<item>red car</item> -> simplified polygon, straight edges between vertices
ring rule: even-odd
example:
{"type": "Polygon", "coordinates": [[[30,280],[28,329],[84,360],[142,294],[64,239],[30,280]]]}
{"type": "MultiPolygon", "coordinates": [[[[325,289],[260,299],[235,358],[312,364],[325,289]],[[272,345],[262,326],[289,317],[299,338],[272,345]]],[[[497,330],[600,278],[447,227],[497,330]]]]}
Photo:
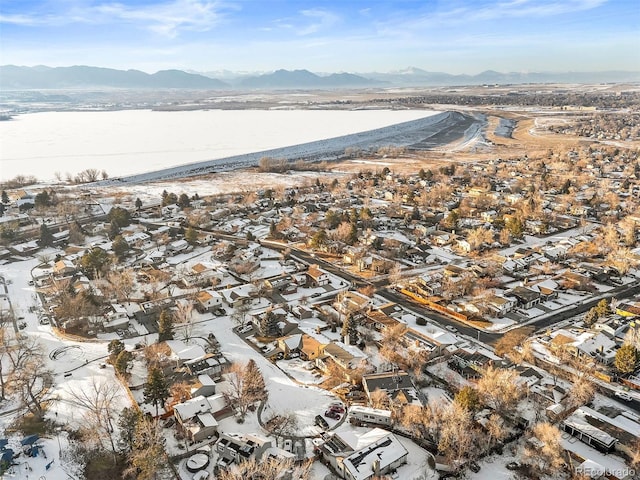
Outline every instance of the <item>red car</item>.
{"type": "Polygon", "coordinates": [[[336,420],[339,420],[341,416],[340,415],[340,414],[336,412],[331,410],[327,410],[324,415],[329,418],[336,420]]]}
{"type": "Polygon", "coordinates": [[[341,405],[333,404],[335,405],[330,405],[329,410],[340,414],[344,414],[345,412],[345,408],[341,405]]]}

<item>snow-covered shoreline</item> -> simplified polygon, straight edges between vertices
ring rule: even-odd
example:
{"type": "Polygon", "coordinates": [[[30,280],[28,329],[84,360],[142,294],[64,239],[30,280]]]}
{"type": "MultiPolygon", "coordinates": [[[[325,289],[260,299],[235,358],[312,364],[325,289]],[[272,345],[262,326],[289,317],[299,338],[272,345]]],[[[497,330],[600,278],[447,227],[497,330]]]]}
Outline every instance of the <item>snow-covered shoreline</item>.
{"type": "Polygon", "coordinates": [[[439,115],[439,111],[423,110],[320,110],[262,110],[240,109],[236,110],[210,110],[163,112],[140,110],[89,112],[43,112],[20,115],[8,122],[0,122],[0,178],[7,179],[20,175],[34,175],[41,181],[47,182],[54,178],[72,176],[86,169],[104,170],[112,177],[123,177],[195,163],[272,150],[345,136],[439,115]]]}
{"type": "Polygon", "coordinates": [[[454,126],[460,121],[461,114],[450,112],[439,112],[426,117],[367,131],[326,139],[285,147],[187,164],[135,175],[114,178],[96,183],[102,186],[175,179],[217,172],[221,172],[257,166],[261,158],[267,157],[292,161],[299,159],[307,161],[334,160],[344,154],[345,149],[350,147],[366,150],[374,150],[383,146],[408,146],[438,134],[443,130],[454,126]]]}

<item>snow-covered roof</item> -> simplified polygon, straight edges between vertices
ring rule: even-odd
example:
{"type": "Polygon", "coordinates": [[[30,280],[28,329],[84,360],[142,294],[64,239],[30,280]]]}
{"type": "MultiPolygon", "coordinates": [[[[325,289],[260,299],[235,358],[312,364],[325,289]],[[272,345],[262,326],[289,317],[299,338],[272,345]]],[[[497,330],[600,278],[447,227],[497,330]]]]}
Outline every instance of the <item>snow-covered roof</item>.
{"type": "Polygon", "coordinates": [[[408,452],[399,440],[391,433],[387,433],[387,435],[370,444],[362,449],[356,451],[344,459],[343,465],[349,476],[355,480],[362,480],[370,478],[377,470],[383,470],[398,461],[407,456],[408,452]]]}
{"type": "Polygon", "coordinates": [[[204,356],[205,352],[202,346],[198,345],[187,346],[185,343],[179,340],[169,340],[165,342],[170,349],[171,349],[172,353],[172,357],[176,358],[180,360],[192,360],[204,356]]]}

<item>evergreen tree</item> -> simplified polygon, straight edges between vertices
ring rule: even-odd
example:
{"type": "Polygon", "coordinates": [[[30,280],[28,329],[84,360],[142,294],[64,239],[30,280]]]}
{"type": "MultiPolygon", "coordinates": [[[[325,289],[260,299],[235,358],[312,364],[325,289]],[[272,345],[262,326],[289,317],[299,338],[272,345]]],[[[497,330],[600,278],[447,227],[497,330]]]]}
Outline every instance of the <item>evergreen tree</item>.
{"type": "Polygon", "coordinates": [[[2,190],[1,195],[1,202],[4,204],[8,204],[10,200],[9,199],[7,192],[4,190],[2,190]]]}
{"type": "Polygon", "coordinates": [[[327,243],[328,236],[327,235],[326,230],[322,229],[317,232],[313,236],[311,240],[311,246],[315,248],[316,248],[323,245],[327,243]]]}
{"type": "Polygon", "coordinates": [[[118,228],[122,228],[130,225],[131,221],[131,215],[129,211],[121,207],[113,207],[109,212],[107,216],[107,220],[113,224],[115,224],[118,228]]]}
{"type": "Polygon", "coordinates": [[[52,246],[54,241],[54,238],[52,234],[46,224],[42,223],[40,227],[40,235],[39,244],[44,247],[52,246]]]}
{"type": "Polygon", "coordinates": [[[267,396],[267,391],[264,379],[255,361],[252,358],[247,364],[244,371],[242,387],[243,393],[249,403],[266,400],[267,396]]]}
{"type": "Polygon", "coordinates": [[[276,238],[277,234],[277,230],[276,225],[274,221],[271,221],[269,231],[269,236],[272,238],[276,238]]]}
{"type": "Polygon", "coordinates": [[[115,361],[114,367],[116,372],[120,375],[127,377],[133,361],[133,354],[126,350],[122,350],[118,355],[115,361]]]}
{"type": "Polygon", "coordinates": [[[183,193],[179,196],[177,203],[181,208],[186,208],[190,206],[190,200],[187,194],[183,193]]]}
{"type": "Polygon", "coordinates": [[[277,318],[275,314],[271,311],[266,311],[263,315],[260,321],[260,329],[262,334],[267,337],[272,337],[277,336],[278,332],[277,318]]]}
{"type": "Polygon", "coordinates": [[[80,262],[83,272],[91,279],[96,278],[108,265],[111,261],[111,259],[107,252],[99,247],[95,247],[82,256],[80,262]]]}
{"type": "Polygon", "coordinates": [[[0,216],[3,216],[6,209],[6,207],[4,203],[0,203],[0,216]]]}
{"type": "Polygon", "coordinates": [[[456,210],[451,210],[448,214],[444,221],[444,223],[447,228],[454,229],[457,227],[457,224],[460,217],[458,211],[456,210]]]}
{"type": "Polygon", "coordinates": [[[140,210],[143,204],[140,198],[136,198],[135,202],[135,206],[138,211],[140,210]]]}
{"type": "Polygon", "coordinates": [[[107,349],[109,354],[109,361],[111,364],[115,364],[115,361],[120,353],[125,350],[125,344],[120,340],[115,339],[109,342],[107,349]]]}
{"type": "Polygon", "coordinates": [[[113,221],[110,223],[109,230],[109,235],[108,233],[109,238],[113,240],[121,234],[121,230],[117,223],[113,221]]]}
{"type": "Polygon", "coordinates": [[[154,405],[156,409],[156,418],[159,413],[159,408],[164,406],[165,402],[170,395],[168,383],[163,373],[159,368],[154,367],[149,370],[146,384],[145,384],[143,393],[145,402],[154,405]]]}
{"type": "Polygon", "coordinates": [[[78,245],[83,243],[85,238],[85,234],[83,232],[82,227],[77,221],[69,224],[69,241],[70,243],[78,245]]]}
{"type": "Polygon", "coordinates": [[[158,340],[161,342],[173,339],[173,316],[169,310],[165,309],[161,313],[159,319],[158,326],[159,336],[158,340]]]}
{"type": "Polygon", "coordinates": [[[358,231],[356,225],[353,223],[351,223],[350,230],[349,234],[346,240],[346,244],[352,245],[356,244],[358,240],[358,231]]]}
{"type": "Polygon", "coordinates": [[[128,454],[134,449],[135,431],[138,423],[141,421],[142,417],[141,413],[135,408],[126,407],[122,411],[118,420],[118,425],[120,432],[120,436],[118,441],[118,445],[121,453],[128,454]]]}
{"type": "Polygon", "coordinates": [[[49,206],[52,204],[51,199],[49,193],[45,190],[43,190],[43,191],[37,194],[36,195],[34,199],[34,204],[36,208],[44,208],[49,206]]]}
{"type": "Polygon", "coordinates": [[[196,245],[198,242],[198,232],[192,227],[188,227],[185,231],[184,236],[185,240],[191,245],[196,245]]]}
{"type": "Polygon", "coordinates": [[[171,205],[173,204],[177,204],[178,200],[177,194],[173,193],[169,193],[165,196],[163,196],[162,205],[163,206],[171,205]]]}
{"type": "Polygon", "coordinates": [[[349,341],[348,343],[352,345],[356,344],[358,339],[358,333],[356,327],[356,323],[352,315],[349,314],[344,317],[341,334],[345,343],[347,342],[347,336],[349,341]]]}
{"type": "Polygon", "coordinates": [[[126,241],[121,235],[117,235],[114,239],[112,245],[112,249],[117,258],[120,260],[124,259],[130,249],[129,245],[126,241]]]}

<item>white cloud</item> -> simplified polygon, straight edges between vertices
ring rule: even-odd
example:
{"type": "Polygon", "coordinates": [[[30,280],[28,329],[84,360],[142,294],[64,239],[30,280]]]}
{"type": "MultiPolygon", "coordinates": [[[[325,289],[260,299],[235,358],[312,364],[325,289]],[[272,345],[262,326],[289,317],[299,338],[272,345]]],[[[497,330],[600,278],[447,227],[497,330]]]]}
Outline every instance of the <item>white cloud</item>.
{"type": "Polygon", "coordinates": [[[33,26],[38,24],[38,18],[33,16],[17,14],[10,14],[6,15],[0,13],[0,24],[10,24],[24,26],[33,26]]]}
{"type": "Polygon", "coordinates": [[[298,35],[308,35],[313,34],[330,27],[339,22],[340,18],[338,15],[323,9],[314,8],[301,11],[300,14],[304,17],[314,21],[310,24],[297,30],[298,35]]]}
{"type": "Polygon", "coordinates": [[[210,30],[220,23],[224,15],[224,11],[234,7],[230,4],[209,0],[173,0],[169,1],[136,6],[119,3],[99,3],[88,6],[84,4],[73,6],[64,11],[46,14],[39,13],[12,15],[0,15],[0,23],[28,26],[60,26],[76,23],[99,24],[107,25],[116,22],[125,22],[141,28],[150,30],[158,34],[172,38],[178,36],[181,31],[206,31],[210,30]]]}
{"type": "Polygon", "coordinates": [[[172,2],[137,7],[127,6],[119,3],[105,4],[95,8],[96,12],[111,18],[144,25],[150,30],[163,36],[176,37],[181,30],[198,31],[206,31],[212,29],[221,19],[218,2],[193,0],[176,0],[172,2]]]}
{"type": "Polygon", "coordinates": [[[407,15],[407,12],[401,12],[387,21],[380,21],[378,25],[381,32],[400,34],[407,33],[407,29],[414,30],[421,30],[428,28],[467,24],[475,22],[496,21],[511,18],[544,18],[594,9],[606,3],[610,0],[498,0],[500,1],[484,2],[473,6],[456,3],[451,7],[446,6],[442,8],[425,10],[407,15]]]}

